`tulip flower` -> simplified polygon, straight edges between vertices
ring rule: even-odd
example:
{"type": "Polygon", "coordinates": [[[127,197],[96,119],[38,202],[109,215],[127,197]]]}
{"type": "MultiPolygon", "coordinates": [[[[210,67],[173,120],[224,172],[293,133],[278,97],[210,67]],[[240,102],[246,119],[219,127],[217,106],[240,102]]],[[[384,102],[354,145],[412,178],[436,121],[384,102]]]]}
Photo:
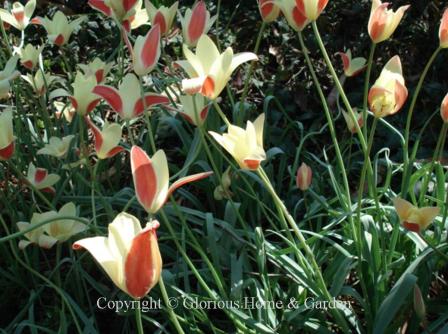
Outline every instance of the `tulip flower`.
{"type": "Polygon", "coordinates": [[[296,180],[296,184],[299,189],[303,191],[304,191],[308,190],[312,182],[312,169],[306,164],[304,163],[303,162],[297,171],[296,180]]]}
{"type": "Polygon", "coordinates": [[[157,9],[149,0],[145,0],[145,5],[150,21],[153,26],[160,25],[160,31],[162,36],[166,36],[171,30],[173,23],[178,7],[178,1],[175,2],[170,8],[162,6],[157,9]]]}
{"type": "Polygon", "coordinates": [[[13,80],[20,76],[20,71],[19,73],[16,69],[18,58],[17,56],[12,56],[7,62],[4,68],[0,73],[0,100],[6,99],[9,98],[9,94],[11,87],[9,82],[13,80]]]}
{"type": "MultiPolygon", "coordinates": [[[[342,113],[345,120],[348,128],[351,133],[354,134],[357,132],[357,129],[355,124],[349,114],[343,110],[342,109],[342,113]]],[[[364,124],[363,117],[362,113],[359,112],[358,113],[356,108],[353,108],[353,111],[356,119],[360,128],[362,128],[363,124],[364,124]]]]}
{"type": "Polygon", "coordinates": [[[368,32],[371,38],[374,43],[379,43],[389,39],[394,32],[398,26],[405,12],[410,6],[409,5],[401,6],[395,13],[392,9],[388,9],[389,3],[382,3],[381,0],[372,0],[372,4],[370,16],[368,24],[368,32]]]}
{"type": "Polygon", "coordinates": [[[259,168],[261,162],[267,158],[263,146],[263,131],[265,115],[261,114],[254,122],[248,121],[245,129],[239,127],[234,125],[230,125],[226,134],[220,135],[214,132],[209,132],[213,137],[228,153],[232,155],[242,169],[255,170],[259,168]]]}
{"type": "Polygon", "coordinates": [[[31,223],[23,222],[16,223],[19,231],[23,231],[37,224],[52,220],[51,222],[27,233],[25,233],[25,237],[27,237],[28,241],[22,240],[19,243],[19,248],[23,249],[31,244],[38,244],[40,247],[49,249],[58,242],[64,242],[74,235],[84,231],[88,228],[86,225],[76,220],[64,219],[57,219],[58,217],[62,218],[67,217],[77,217],[76,206],[71,202],[62,206],[58,212],[52,211],[41,213],[34,213],[31,220],[31,223]]]}
{"type": "Polygon", "coordinates": [[[269,23],[270,23],[276,20],[280,14],[280,10],[279,6],[275,4],[272,0],[258,0],[258,7],[262,18],[264,22],[269,23]]]}
{"type": "Polygon", "coordinates": [[[316,21],[329,2],[329,0],[296,0],[296,4],[298,9],[304,17],[305,16],[308,20],[312,21],[316,21]]]}
{"type": "Polygon", "coordinates": [[[125,120],[131,120],[141,115],[145,111],[145,107],[149,108],[159,104],[168,104],[169,100],[166,96],[150,93],[145,94],[145,100],[142,99],[141,88],[140,82],[134,74],[129,73],[124,77],[122,82],[119,86],[118,90],[111,86],[99,85],[94,88],[93,93],[105,99],[112,108],[116,112],[125,120]]]}
{"type": "Polygon", "coordinates": [[[4,9],[0,9],[0,17],[3,22],[9,25],[14,27],[19,30],[24,31],[28,25],[36,7],[36,0],[29,0],[24,7],[20,2],[14,2],[12,6],[11,12],[9,12],[4,9]]]}
{"type": "Polygon", "coordinates": [[[448,10],[447,8],[444,12],[441,22],[439,30],[439,34],[440,46],[442,48],[448,48],[448,10]]]}
{"type": "Polygon", "coordinates": [[[448,123],[448,94],[447,94],[442,102],[440,112],[441,112],[441,116],[444,122],[447,123],[448,123]]]}
{"type": "Polygon", "coordinates": [[[361,73],[366,67],[366,59],[362,57],[352,58],[352,55],[350,50],[349,49],[346,53],[340,52],[338,54],[342,59],[343,63],[344,73],[346,77],[352,77],[357,75],[361,73]]]}
{"type": "Polygon", "coordinates": [[[71,36],[73,32],[85,19],[84,17],[81,17],[69,22],[67,17],[61,11],[57,11],[52,20],[46,17],[45,18],[39,17],[32,20],[33,23],[42,25],[46,29],[48,36],[49,41],[57,46],[61,46],[67,43],[71,36]]]}
{"type": "Polygon", "coordinates": [[[182,108],[179,112],[181,116],[193,125],[198,126],[202,126],[206,119],[209,111],[210,105],[206,101],[204,97],[200,94],[193,95],[179,95],[180,103],[182,104],[182,108]]]}
{"type": "Polygon", "coordinates": [[[33,90],[38,96],[42,96],[46,93],[47,89],[57,78],[56,76],[53,76],[49,73],[48,73],[43,74],[42,70],[38,70],[34,76],[32,74],[22,75],[22,79],[23,79],[28,83],[30,84],[33,89],[33,90]]]}
{"type": "Polygon", "coordinates": [[[278,6],[285,17],[290,27],[294,29],[295,31],[300,32],[307,26],[310,22],[299,10],[296,4],[295,0],[274,0],[274,4],[278,6]]]}
{"type": "Polygon", "coordinates": [[[53,104],[55,110],[55,115],[57,119],[60,119],[63,115],[64,117],[68,123],[72,123],[75,113],[76,115],[76,111],[75,109],[72,105],[71,103],[66,103],[58,101],[54,101],[53,104]]]}
{"type": "Polygon", "coordinates": [[[96,77],[83,75],[81,72],[77,72],[74,82],[72,85],[73,89],[73,94],[70,98],[72,105],[76,109],[77,113],[83,116],[92,111],[96,106],[100,100],[97,95],[93,93],[93,89],[96,87],[97,83],[96,77]]]}
{"type": "Polygon", "coordinates": [[[78,65],[83,72],[85,76],[95,76],[96,80],[98,84],[102,83],[111,69],[113,65],[114,64],[110,63],[107,64],[100,59],[96,57],[93,61],[88,64],[80,64],[78,65]]]}
{"type": "Polygon", "coordinates": [[[58,137],[52,137],[49,139],[49,143],[44,146],[45,147],[37,151],[38,156],[39,155],[43,155],[41,154],[53,156],[59,158],[65,158],[67,154],[72,140],[73,140],[74,136],[75,135],[69,135],[62,138],[62,139],[58,137]]]}
{"type": "Polygon", "coordinates": [[[402,108],[408,96],[408,91],[405,85],[400,58],[398,56],[394,56],[385,66],[376,82],[370,90],[368,98],[371,111],[374,113],[375,117],[381,118],[390,115],[394,114],[402,108]]]}
{"type": "Polygon", "coordinates": [[[172,193],[178,188],[188,183],[208,177],[213,172],[204,172],[181,178],[169,187],[169,172],[167,159],[163,150],[157,151],[151,159],[139,146],[133,146],[131,150],[131,168],[138,201],[146,211],[152,214],[156,213],[164,204],[172,193]]]}
{"type": "Polygon", "coordinates": [[[128,32],[133,29],[135,29],[146,23],[148,20],[148,16],[145,9],[142,8],[143,1],[141,0],[89,0],[88,3],[91,7],[101,12],[105,15],[113,18],[117,20],[125,29],[128,32]]]}
{"type": "Polygon", "coordinates": [[[122,130],[120,125],[116,123],[106,123],[102,131],[100,131],[90,119],[87,115],[86,117],[86,121],[92,131],[94,137],[95,143],[95,147],[96,153],[99,159],[105,159],[110,158],[123,151],[125,149],[118,145],[122,137],[122,130]]]}
{"type": "Polygon", "coordinates": [[[182,82],[183,91],[189,94],[194,94],[199,93],[212,100],[216,99],[225,87],[233,72],[237,67],[245,62],[259,59],[256,55],[249,52],[241,53],[234,55],[232,48],[227,48],[224,53],[220,54],[217,47],[207,35],[203,35],[199,40],[196,50],[196,54],[190,51],[184,43],[183,50],[184,54],[187,60],[175,62],[185,70],[191,79],[184,79],[182,82]]]}
{"type": "Polygon", "coordinates": [[[15,138],[13,134],[13,114],[11,108],[7,108],[2,112],[0,114],[0,161],[5,160],[9,160],[12,156],[14,152],[15,144],[15,138]]]}
{"type": "Polygon", "coordinates": [[[52,186],[60,180],[60,176],[56,174],[48,174],[47,170],[43,168],[36,168],[33,163],[30,162],[27,174],[27,181],[35,188],[44,192],[55,193],[55,189],[52,186]]]}
{"type": "Polygon", "coordinates": [[[192,10],[188,8],[185,13],[183,18],[180,14],[180,19],[182,27],[184,43],[191,47],[195,47],[199,39],[202,35],[207,34],[217,18],[217,15],[210,18],[210,13],[208,12],[204,1],[200,0],[200,1],[196,3],[192,10]]]}
{"type": "Polygon", "coordinates": [[[17,47],[16,52],[20,57],[20,63],[25,67],[30,70],[34,69],[38,64],[39,60],[39,57],[43,50],[44,46],[38,47],[36,47],[31,44],[27,44],[24,49],[23,47],[22,49],[18,48],[17,47]]]}
{"type": "Polygon", "coordinates": [[[427,207],[419,208],[413,205],[407,201],[403,199],[397,197],[393,201],[395,209],[399,217],[401,225],[407,229],[413,232],[420,233],[426,229],[433,221],[435,217],[439,214],[440,210],[438,207],[427,207]]]}
{"type": "Polygon", "coordinates": [[[156,231],[160,224],[156,221],[149,222],[142,230],[139,220],[135,217],[126,213],[120,213],[108,227],[108,237],[95,237],[83,239],[78,241],[73,244],[73,249],[78,250],[82,248],[86,249],[96,260],[117,287],[129,295],[134,298],[143,298],[159,281],[162,269],[162,260],[157,239],[156,231]]]}

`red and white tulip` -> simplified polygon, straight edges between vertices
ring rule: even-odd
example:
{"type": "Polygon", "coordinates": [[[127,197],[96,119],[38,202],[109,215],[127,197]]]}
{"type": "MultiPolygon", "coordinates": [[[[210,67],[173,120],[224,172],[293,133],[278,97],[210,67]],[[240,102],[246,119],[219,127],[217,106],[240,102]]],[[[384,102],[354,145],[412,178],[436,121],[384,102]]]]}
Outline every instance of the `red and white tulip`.
{"type": "Polygon", "coordinates": [[[330,0],[296,0],[296,4],[298,9],[308,20],[313,21],[317,20],[320,15],[327,5],[329,1],[330,0]]]}
{"type": "Polygon", "coordinates": [[[202,126],[207,118],[210,107],[210,103],[207,102],[203,95],[199,94],[193,95],[180,95],[179,98],[181,105],[181,109],[179,112],[181,116],[193,125],[198,126],[202,126]]]}
{"type": "Polygon", "coordinates": [[[32,16],[35,10],[36,6],[36,0],[29,0],[24,7],[20,2],[13,2],[12,8],[10,12],[4,9],[0,9],[0,17],[3,22],[9,25],[14,27],[19,30],[24,31],[30,22],[32,16]]]}
{"type": "Polygon", "coordinates": [[[201,0],[194,5],[193,9],[188,8],[185,13],[183,18],[180,14],[180,19],[183,33],[184,43],[191,47],[196,46],[200,37],[208,32],[216,20],[217,16],[211,17],[210,13],[207,10],[205,2],[201,0]]]}
{"type": "Polygon", "coordinates": [[[60,180],[60,176],[56,174],[48,174],[48,170],[43,168],[36,168],[33,163],[30,163],[27,174],[27,180],[34,188],[43,192],[55,193],[55,189],[52,186],[60,180]]]}
{"type": "Polygon", "coordinates": [[[106,63],[101,60],[102,59],[96,58],[93,61],[87,64],[80,64],[78,65],[79,67],[83,72],[85,76],[95,76],[96,80],[98,84],[102,83],[111,69],[113,65],[112,63],[106,63]]]}
{"type": "Polygon", "coordinates": [[[83,116],[91,112],[96,106],[100,100],[97,95],[93,93],[93,89],[97,86],[97,80],[95,76],[88,76],[84,75],[80,72],[78,72],[72,85],[73,89],[73,95],[69,97],[71,101],[73,107],[76,109],[77,113],[83,116]]]}
{"type": "Polygon", "coordinates": [[[91,120],[87,115],[85,119],[91,130],[93,134],[95,143],[95,149],[98,159],[105,159],[110,158],[123,151],[124,151],[124,148],[118,145],[122,138],[122,130],[120,125],[116,123],[106,123],[101,131],[91,120]]]}
{"type": "Polygon", "coordinates": [[[308,190],[312,182],[312,169],[306,164],[304,163],[303,162],[297,171],[296,180],[296,184],[299,189],[303,191],[304,191],[308,190]]]}
{"type": "Polygon", "coordinates": [[[13,113],[11,108],[7,108],[2,112],[0,114],[0,160],[9,160],[14,153],[15,145],[15,138],[13,132],[13,113]]]}
{"type": "Polygon", "coordinates": [[[159,25],[160,29],[161,35],[164,36],[168,35],[171,30],[173,23],[178,7],[178,0],[170,7],[161,6],[157,9],[149,0],[145,0],[145,6],[150,20],[153,26],[159,25]]]}
{"type": "Polygon", "coordinates": [[[346,77],[352,77],[357,75],[361,73],[366,67],[366,62],[367,62],[365,58],[361,57],[352,58],[351,50],[346,51],[348,52],[342,53],[344,52],[339,52],[338,54],[341,58],[343,63],[344,73],[346,77]]]}
{"type": "Polygon", "coordinates": [[[280,9],[278,5],[276,4],[271,0],[258,0],[258,7],[262,18],[266,23],[270,23],[275,21],[277,19],[280,14],[280,9]]]}
{"type": "Polygon", "coordinates": [[[20,63],[25,67],[30,70],[31,70],[37,67],[39,61],[39,57],[43,50],[44,46],[38,47],[36,47],[31,44],[27,44],[24,48],[21,49],[17,48],[16,51],[20,58],[20,63]]]}
{"type": "Polygon", "coordinates": [[[443,48],[448,48],[448,7],[444,12],[440,25],[439,29],[439,33],[440,47],[443,48]]]}
{"type": "Polygon", "coordinates": [[[374,43],[379,43],[386,40],[390,38],[398,26],[403,16],[406,11],[410,6],[408,5],[399,7],[396,12],[388,8],[390,3],[382,3],[381,0],[372,0],[372,4],[370,16],[368,24],[368,32],[371,38],[374,43]]]}

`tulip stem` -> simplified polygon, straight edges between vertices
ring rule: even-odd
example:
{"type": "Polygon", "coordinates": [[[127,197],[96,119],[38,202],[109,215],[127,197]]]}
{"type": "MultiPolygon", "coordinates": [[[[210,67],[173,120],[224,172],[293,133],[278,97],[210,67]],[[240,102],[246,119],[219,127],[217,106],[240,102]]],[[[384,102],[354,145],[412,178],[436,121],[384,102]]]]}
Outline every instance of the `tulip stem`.
{"type": "Polygon", "coordinates": [[[7,47],[7,50],[10,56],[14,55],[13,54],[13,49],[11,45],[5,30],[4,24],[4,22],[0,17],[0,27],[3,38],[7,47]]]}
{"type": "Polygon", "coordinates": [[[125,123],[126,123],[126,127],[128,131],[128,136],[133,147],[135,144],[135,143],[132,131],[130,124],[130,120],[128,118],[125,123]]]}
{"type": "MultiPolygon", "coordinates": [[[[142,321],[141,310],[140,306],[138,306],[135,311],[135,316],[137,331],[138,334],[144,334],[142,321]]],[[[137,304],[140,305],[140,303],[137,304]]]]}
{"type": "Polygon", "coordinates": [[[404,158],[403,167],[403,173],[401,193],[401,197],[406,200],[410,179],[410,170],[409,166],[410,162],[409,155],[409,150],[410,128],[413,114],[419,94],[423,85],[424,81],[431,66],[441,50],[439,46],[434,52],[428,61],[421,75],[413,95],[409,109],[406,122],[405,135],[405,141],[403,149],[403,160],[404,158]]]}
{"type": "Polygon", "coordinates": [[[92,215],[92,219],[94,223],[94,226],[97,227],[96,209],[95,200],[95,185],[96,181],[97,173],[101,160],[99,159],[96,163],[93,169],[92,175],[91,188],[91,195],[92,215]]]}
{"type": "Polygon", "coordinates": [[[145,98],[144,85],[142,76],[139,76],[140,85],[142,102],[143,102],[143,111],[147,125],[148,131],[148,135],[153,153],[153,155],[156,151],[156,147],[155,140],[150,117],[149,112],[146,111],[146,103],[145,98]]]}
{"type": "Polygon", "coordinates": [[[371,46],[367,66],[364,86],[363,107],[363,116],[362,114],[364,124],[363,129],[363,134],[365,139],[367,139],[367,131],[368,125],[367,127],[368,115],[368,98],[370,83],[371,74],[374,56],[377,44],[372,42],[371,46]]]}
{"type": "Polygon", "coordinates": [[[162,295],[162,297],[167,307],[168,312],[171,320],[173,324],[176,329],[177,333],[181,334],[185,334],[182,328],[172,307],[170,307],[170,301],[164,282],[162,274],[160,277],[159,284],[162,295]]]}
{"type": "Polygon", "coordinates": [[[227,126],[229,128],[231,124],[227,118],[219,105],[216,101],[217,100],[213,100],[213,104],[215,109],[218,113],[227,126]]]}

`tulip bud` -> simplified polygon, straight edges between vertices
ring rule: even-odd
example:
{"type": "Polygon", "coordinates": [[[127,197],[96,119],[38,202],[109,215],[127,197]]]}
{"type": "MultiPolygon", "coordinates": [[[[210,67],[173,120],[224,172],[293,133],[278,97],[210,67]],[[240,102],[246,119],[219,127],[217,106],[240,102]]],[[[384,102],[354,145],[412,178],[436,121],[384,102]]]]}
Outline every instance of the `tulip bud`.
{"type": "Polygon", "coordinates": [[[388,39],[394,32],[398,26],[405,12],[410,6],[402,6],[395,12],[392,10],[388,9],[389,3],[382,3],[381,0],[372,0],[372,6],[368,26],[368,31],[371,38],[374,43],[379,43],[388,39]]]}
{"type": "Polygon", "coordinates": [[[0,114],[0,161],[4,160],[8,160],[13,156],[15,146],[14,142],[15,138],[13,134],[13,114],[11,108],[7,108],[2,112],[0,114]]]}
{"type": "Polygon", "coordinates": [[[307,165],[308,164],[302,163],[297,172],[296,179],[296,184],[299,189],[303,191],[304,191],[308,190],[312,182],[312,169],[307,165]]]}
{"type": "Polygon", "coordinates": [[[441,107],[441,111],[440,109],[442,120],[446,123],[448,123],[448,94],[447,94],[442,102],[441,107]]]}
{"type": "Polygon", "coordinates": [[[393,201],[394,206],[403,227],[413,232],[420,233],[426,229],[433,221],[435,217],[439,214],[440,210],[438,207],[427,207],[419,208],[413,205],[407,201],[397,197],[393,201]]]}
{"type": "Polygon", "coordinates": [[[447,8],[444,12],[441,22],[439,30],[439,34],[440,46],[442,48],[448,48],[448,10],[447,8]]]}
{"type": "Polygon", "coordinates": [[[420,289],[417,284],[414,287],[414,299],[413,297],[414,303],[414,309],[418,317],[423,322],[426,318],[426,308],[425,303],[420,289]]]}
{"type": "Polygon", "coordinates": [[[18,49],[17,47],[17,53],[20,57],[20,63],[25,67],[30,70],[34,69],[38,64],[39,60],[39,57],[44,47],[44,46],[38,47],[40,48],[35,47],[31,44],[27,44],[24,49],[18,49]]]}
{"type": "Polygon", "coordinates": [[[270,0],[258,0],[258,5],[260,13],[262,18],[266,23],[270,23],[276,20],[280,14],[280,8],[275,3],[270,0]]]}
{"type": "Polygon", "coordinates": [[[329,2],[329,0],[296,0],[296,4],[298,9],[302,14],[304,16],[309,20],[312,21],[316,21],[329,2]]]}
{"type": "Polygon", "coordinates": [[[58,137],[52,137],[49,139],[49,143],[45,145],[42,149],[38,150],[37,153],[39,155],[43,154],[53,156],[59,158],[65,158],[68,152],[71,142],[74,139],[74,135],[69,135],[67,136],[62,138],[62,139],[58,137]]]}
{"type": "Polygon", "coordinates": [[[188,8],[185,13],[183,18],[180,14],[180,19],[183,33],[184,43],[191,47],[195,47],[200,37],[208,32],[217,18],[217,15],[211,18],[204,1],[201,0],[195,4],[192,10],[188,8]]]}
{"type": "Polygon", "coordinates": [[[148,32],[145,37],[139,36],[135,39],[134,47],[131,46],[126,34],[125,36],[126,41],[131,52],[134,72],[139,76],[142,76],[147,74],[153,70],[157,64],[160,57],[161,52],[160,37],[160,29],[159,25],[155,25],[148,32]]]}
{"type": "Polygon", "coordinates": [[[166,36],[170,32],[178,7],[178,0],[169,8],[162,6],[157,9],[149,0],[145,0],[145,6],[149,17],[153,26],[160,25],[160,32],[162,36],[166,36]]]}
{"type": "Polygon", "coordinates": [[[357,75],[361,73],[366,67],[366,59],[362,57],[352,58],[352,55],[350,50],[349,49],[346,53],[340,52],[338,54],[341,58],[343,62],[344,73],[346,77],[352,77],[357,75]]]}

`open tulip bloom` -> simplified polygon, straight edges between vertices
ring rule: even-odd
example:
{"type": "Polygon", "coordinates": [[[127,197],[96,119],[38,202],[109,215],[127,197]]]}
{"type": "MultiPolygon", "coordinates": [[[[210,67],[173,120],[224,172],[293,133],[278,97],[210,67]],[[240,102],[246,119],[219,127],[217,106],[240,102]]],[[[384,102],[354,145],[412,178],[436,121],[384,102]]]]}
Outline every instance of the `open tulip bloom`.
{"type": "Polygon", "coordinates": [[[99,159],[105,159],[110,158],[123,151],[124,151],[124,148],[118,145],[121,140],[122,136],[122,130],[120,125],[116,123],[106,123],[102,131],[100,131],[90,119],[87,115],[85,119],[93,133],[94,138],[95,142],[95,150],[97,155],[99,159]]]}
{"type": "Polygon", "coordinates": [[[73,244],[73,248],[76,250],[84,248],[92,255],[116,286],[129,295],[134,298],[142,298],[157,284],[160,278],[162,267],[162,260],[157,239],[156,230],[159,226],[158,220],[147,223],[146,227],[142,230],[139,220],[135,217],[126,213],[120,213],[108,227],[108,237],[95,237],[83,239],[78,241],[73,244]]]}
{"type": "Polygon", "coordinates": [[[2,112],[0,114],[0,160],[7,160],[11,158],[14,152],[15,143],[14,145],[15,138],[13,134],[13,114],[11,108],[7,108],[2,112]]]}
{"type": "Polygon", "coordinates": [[[169,172],[167,159],[164,150],[157,151],[151,159],[139,146],[133,146],[131,150],[131,167],[134,183],[137,199],[145,210],[154,215],[164,204],[172,193],[178,188],[188,183],[203,179],[212,174],[212,172],[204,172],[181,178],[169,186],[169,172]]]}
{"type": "Polygon", "coordinates": [[[114,64],[110,63],[107,64],[100,59],[96,57],[93,61],[88,64],[80,64],[78,65],[79,67],[83,72],[85,76],[95,76],[96,79],[98,84],[102,83],[111,69],[113,65],[114,64]]]}
{"type": "Polygon", "coordinates": [[[217,18],[217,15],[211,17],[209,12],[208,12],[204,1],[201,0],[195,4],[192,10],[188,8],[185,13],[185,16],[183,17],[179,14],[182,27],[184,42],[186,44],[190,47],[196,46],[199,39],[202,35],[207,34],[217,18]]]}
{"type": "Polygon", "coordinates": [[[440,47],[443,48],[448,48],[448,7],[444,12],[440,25],[439,29],[439,33],[440,47]]]}
{"type": "MultiPolygon", "coordinates": [[[[300,32],[311,22],[307,18],[298,8],[295,0],[274,0],[275,5],[279,7],[284,15],[290,27],[294,29],[295,31],[300,32]]],[[[271,2],[267,0],[265,6],[271,2]]]]}
{"type": "Polygon", "coordinates": [[[209,132],[213,137],[228,153],[232,155],[242,169],[255,170],[259,168],[261,161],[266,160],[266,154],[263,148],[263,131],[265,116],[265,114],[261,114],[254,122],[248,121],[245,129],[239,127],[231,124],[228,129],[228,133],[221,135],[214,132],[209,132]]]}
{"type": "Polygon", "coordinates": [[[58,77],[52,75],[49,73],[44,73],[40,70],[39,70],[35,73],[34,77],[32,74],[22,75],[22,79],[26,81],[33,89],[35,93],[39,96],[43,96],[47,91],[47,87],[49,87],[57,78],[58,77]]]}
{"type": "Polygon", "coordinates": [[[438,207],[427,207],[419,208],[413,205],[407,201],[403,199],[399,198],[395,198],[393,202],[401,223],[405,228],[413,232],[420,233],[426,229],[433,221],[435,217],[439,214],[440,210],[438,207]]]}
{"type": "Polygon", "coordinates": [[[235,69],[242,64],[248,61],[259,59],[254,53],[246,52],[234,55],[232,48],[228,48],[221,54],[216,46],[210,38],[206,35],[202,35],[198,43],[195,55],[184,43],[183,50],[186,60],[179,61],[175,62],[184,69],[190,78],[182,80],[182,87],[184,92],[188,94],[194,94],[199,93],[212,100],[216,99],[225,87],[235,69]]]}
{"type": "Polygon", "coordinates": [[[141,87],[139,80],[134,74],[129,73],[124,77],[122,82],[117,89],[113,87],[104,85],[97,85],[92,92],[101,97],[112,107],[114,111],[118,113],[123,120],[131,120],[143,114],[145,110],[157,105],[170,103],[169,99],[165,96],[152,93],[146,93],[144,99],[142,98],[141,87]]]}
{"type": "Polygon", "coordinates": [[[58,137],[52,137],[49,139],[49,143],[45,145],[42,149],[38,150],[37,153],[39,155],[43,154],[53,156],[58,158],[62,158],[66,157],[67,154],[70,147],[71,141],[73,140],[74,136],[75,135],[69,135],[62,138],[62,139],[58,137]]]}
{"type": "Polygon", "coordinates": [[[27,180],[32,186],[38,190],[43,191],[41,192],[55,193],[55,189],[52,186],[60,180],[60,176],[56,174],[48,174],[48,170],[43,168],[36,168],[33,163],[30,163],[27,174],[27,180]]]}
{"type": "Polygon", "coordinates": [[[410,6],[401,6],[395,13],[392,9],[388,9],[389,3],[382,3],[381,0],[372,0],[372,4],[370,16],[368,24],[368,31],[371,38],[374,43],[379,43],[386,40],[390,38],[398,26],[405,12],[410,6]]]}
{"type": "Polygon", "coordinates": [[[167,35],[170,31],[178,8],[178,0],[170,7],[161,6],[157,9],[149,0],[145,0],[145,7],[152,25],[154,26],[159,25],[161,34],[163,36],[167,35]]]}
{"type": "Polygon", "coordinates": [[[97,80],[95,76],[89,76],[84,75],[80,72],[78,72],[72,85],[73,89],[73,95],[69,97],[74,108],[76,109],[77,113],[83,116],[91,112],[96,106],[99,103],[100,99],[93,91],[97,84],[97,80]]]}
{"type": "Polygon", "coordinates": [[[327,5],[329,1],[330,0],[296,0],[296,4],[298,9],[308,20],[313,21],[317,20],[320,15],[327,5]]]}
{"type": "Polygon", "coordinates": [[[278,5],[272,2],[274,1],[271,0],[258,0],[258,5],[260,13],[262,18],[266,23],[270,23],[276,20],[280,14],[280,9],[278,5]]]}
{"type": "Polygon", "coordinates": [[[34,69],[38,65],[39,57],[43,50],[44,46],[38,47],[36,47],[31,44],[27,44],[24,48],[20,49],[18,48],[17,47],[16,52],[20,57],[20,63],[25,67],[30,70],[34,69]]]}
{"type": "Polygon", "coordinates": [[[4,9],[0,9],[0,17],[2,21],[14,27],[19,30],[24,31],[30,22],[30,20],[35,10],[36,6],[36,0],[29,0],[24,7],[20,2],[15,2],[13,3],[11,11],[9,12],[4,9]]]}
{"type": "Polygon", "coordinates": [[[372,88],[370,89],[368,97],[370,108],[374,115],[379,118],[394,114],[402,108],[408,96],[408,90],[407,90],[402,72],[402,67],[400,59],[398,56],[394,56],[385,66],[372,88]]]}
{"type": "Polygon", "coordinates": [[[71,36],[74,30],[83,22],[85,18],[81,17],[69,22],[66,16],[59,10],[53,17],[53,19],[38,17],[32,20],[33,23],[42,25],[46,29],[48,36],[49,41],[57,46],[61,46],[67,43],[71,36]]]}
{"type": "Polygon", "coordinates": [[[0,71],[0,100],[8,98],[9,96],[10,88],[11,90],[10,82],[20,76],[20,71],[19,73],[16,69],[18,58],[17,54],[16,56],[11,57],[7,62],[3,70],[0,71]]]}
{"type": "Polygon", "coordinates": [[[361,73],[366,67],[366,59],[362,57],[360,57],[352,58],[352,55],[350,50],[346,51],[348,52],[342,53],[344,52],[339,52],[338,54],[341,58],[343,63],[344,73],[346,77],[352,77],[357,75],[361,73]]]}

